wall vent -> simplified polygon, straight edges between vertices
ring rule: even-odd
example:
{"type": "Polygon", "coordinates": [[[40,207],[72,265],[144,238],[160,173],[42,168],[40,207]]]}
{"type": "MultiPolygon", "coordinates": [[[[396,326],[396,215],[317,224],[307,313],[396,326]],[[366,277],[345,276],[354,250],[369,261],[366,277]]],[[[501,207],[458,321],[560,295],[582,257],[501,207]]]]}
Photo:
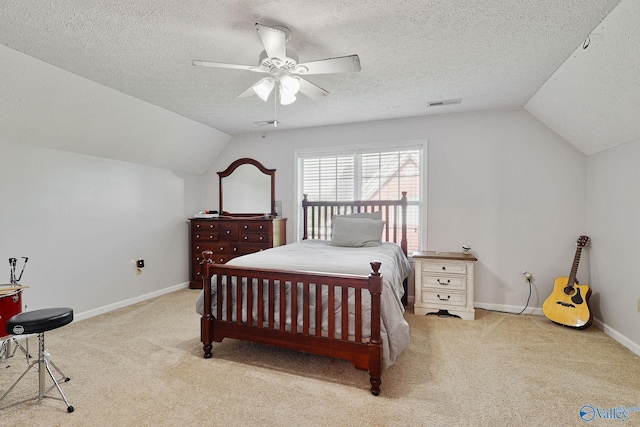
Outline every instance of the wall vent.
{"type": "Polygon", "coordinates": [[[458,99],[453,99],[437,101],[428,102],[428,106],[431,107],[448,105],[459,104],[461,103],[461,98],[456,98],[458,99]]]}

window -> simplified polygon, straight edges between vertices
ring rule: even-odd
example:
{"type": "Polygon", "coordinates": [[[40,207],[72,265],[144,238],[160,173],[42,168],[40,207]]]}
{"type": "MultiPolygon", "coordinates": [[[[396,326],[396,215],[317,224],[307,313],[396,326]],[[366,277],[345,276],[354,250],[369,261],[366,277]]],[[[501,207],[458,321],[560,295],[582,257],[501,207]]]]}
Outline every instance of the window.
{"type": "Polygon", "coordinates": [[[305,193],[309,200],[347,201],[356,200],[396,200],[401,198],[402,192],[407,192],[408,205],[407,216],[408,250],[413,251],[419,250],[421,231],[421,192],[422,146],[405,148],[383,149],[372,150],[358,149],[336,153],[298,153],[298,184],[299,200],[305,193]]]}

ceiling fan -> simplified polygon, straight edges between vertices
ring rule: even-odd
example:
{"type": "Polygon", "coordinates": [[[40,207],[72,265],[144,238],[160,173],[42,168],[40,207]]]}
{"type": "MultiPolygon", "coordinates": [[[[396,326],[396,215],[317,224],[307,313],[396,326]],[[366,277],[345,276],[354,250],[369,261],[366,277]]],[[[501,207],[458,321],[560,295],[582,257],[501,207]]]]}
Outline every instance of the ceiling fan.
{"type": "Polygon", "coordinates": [[[298,91],[315,101],[329,94],[329,92],[300,77],[302,75],[326,74],[361,71],[359,55],[351,55],[302,63],[298,63],[298,57],[292,52],[286,50],[286,44],[291,35],[291,31],[283,26],[276,26],[270,27],[256,23],[255,26],[261,39],[265,50],[261,53],[258,66],[240,65],[199,60],[193,60],[192,65],[244,70],[270,75],[262,79],[238,96],[247,97],[257,95],[263,100],[267,101],[272,91],[277,87],[281,105],[287,105],[295,102],[298,91]]]}

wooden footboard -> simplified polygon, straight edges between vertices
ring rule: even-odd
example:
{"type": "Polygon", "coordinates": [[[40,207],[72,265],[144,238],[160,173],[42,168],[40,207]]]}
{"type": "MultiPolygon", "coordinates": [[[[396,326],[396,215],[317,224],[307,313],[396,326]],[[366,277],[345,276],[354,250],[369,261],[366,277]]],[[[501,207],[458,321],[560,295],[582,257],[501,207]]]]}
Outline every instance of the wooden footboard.
{"type": "Polygon", "coordinates": [[[201,321],[201,337],[205,358],[212,357],[212,342],[220,342],[226,337],[350,361],[355,367],[369,371],[372,395],[378,395],[380,391],[382,364],[382,347],[380,327],[380,297],[382,290],[382,278],[379,272],[380,263],[371,262],[372,272],[369,276],[333,275],[305,272],[234,267],[213,263],[211,252],[203,252],[202,270],[204,297],[204,311],[201,321]],[[363,312],[363,295],[367,291],[370,295],[370,336],[368,330],[364,331],[363,312]],[[326,327],[322,328],[322,306],[336,308],[328,311],[326,327]],[[348,305],[355,314],[349,320],[348,305]],[[335,303],[348,300],[348,304],[335,303]],[[212,302],[216,303],[212,314],[212,302]]]}

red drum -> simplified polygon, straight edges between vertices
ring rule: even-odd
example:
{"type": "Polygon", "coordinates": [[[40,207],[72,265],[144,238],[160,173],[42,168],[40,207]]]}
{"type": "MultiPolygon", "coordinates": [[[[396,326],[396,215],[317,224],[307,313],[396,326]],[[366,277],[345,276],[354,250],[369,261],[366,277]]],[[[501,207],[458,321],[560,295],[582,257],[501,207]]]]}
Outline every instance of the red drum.
{"type": "Polygon", "coordinates": [[[22,302],[21,298],[22,294],[22,289],[15,292],[8,294],[0,296],[0,337],[5,337],[3,336],[10,335],[6,331],[6,324],[9,319],[15,315],[22,313],[22,302]]]}

